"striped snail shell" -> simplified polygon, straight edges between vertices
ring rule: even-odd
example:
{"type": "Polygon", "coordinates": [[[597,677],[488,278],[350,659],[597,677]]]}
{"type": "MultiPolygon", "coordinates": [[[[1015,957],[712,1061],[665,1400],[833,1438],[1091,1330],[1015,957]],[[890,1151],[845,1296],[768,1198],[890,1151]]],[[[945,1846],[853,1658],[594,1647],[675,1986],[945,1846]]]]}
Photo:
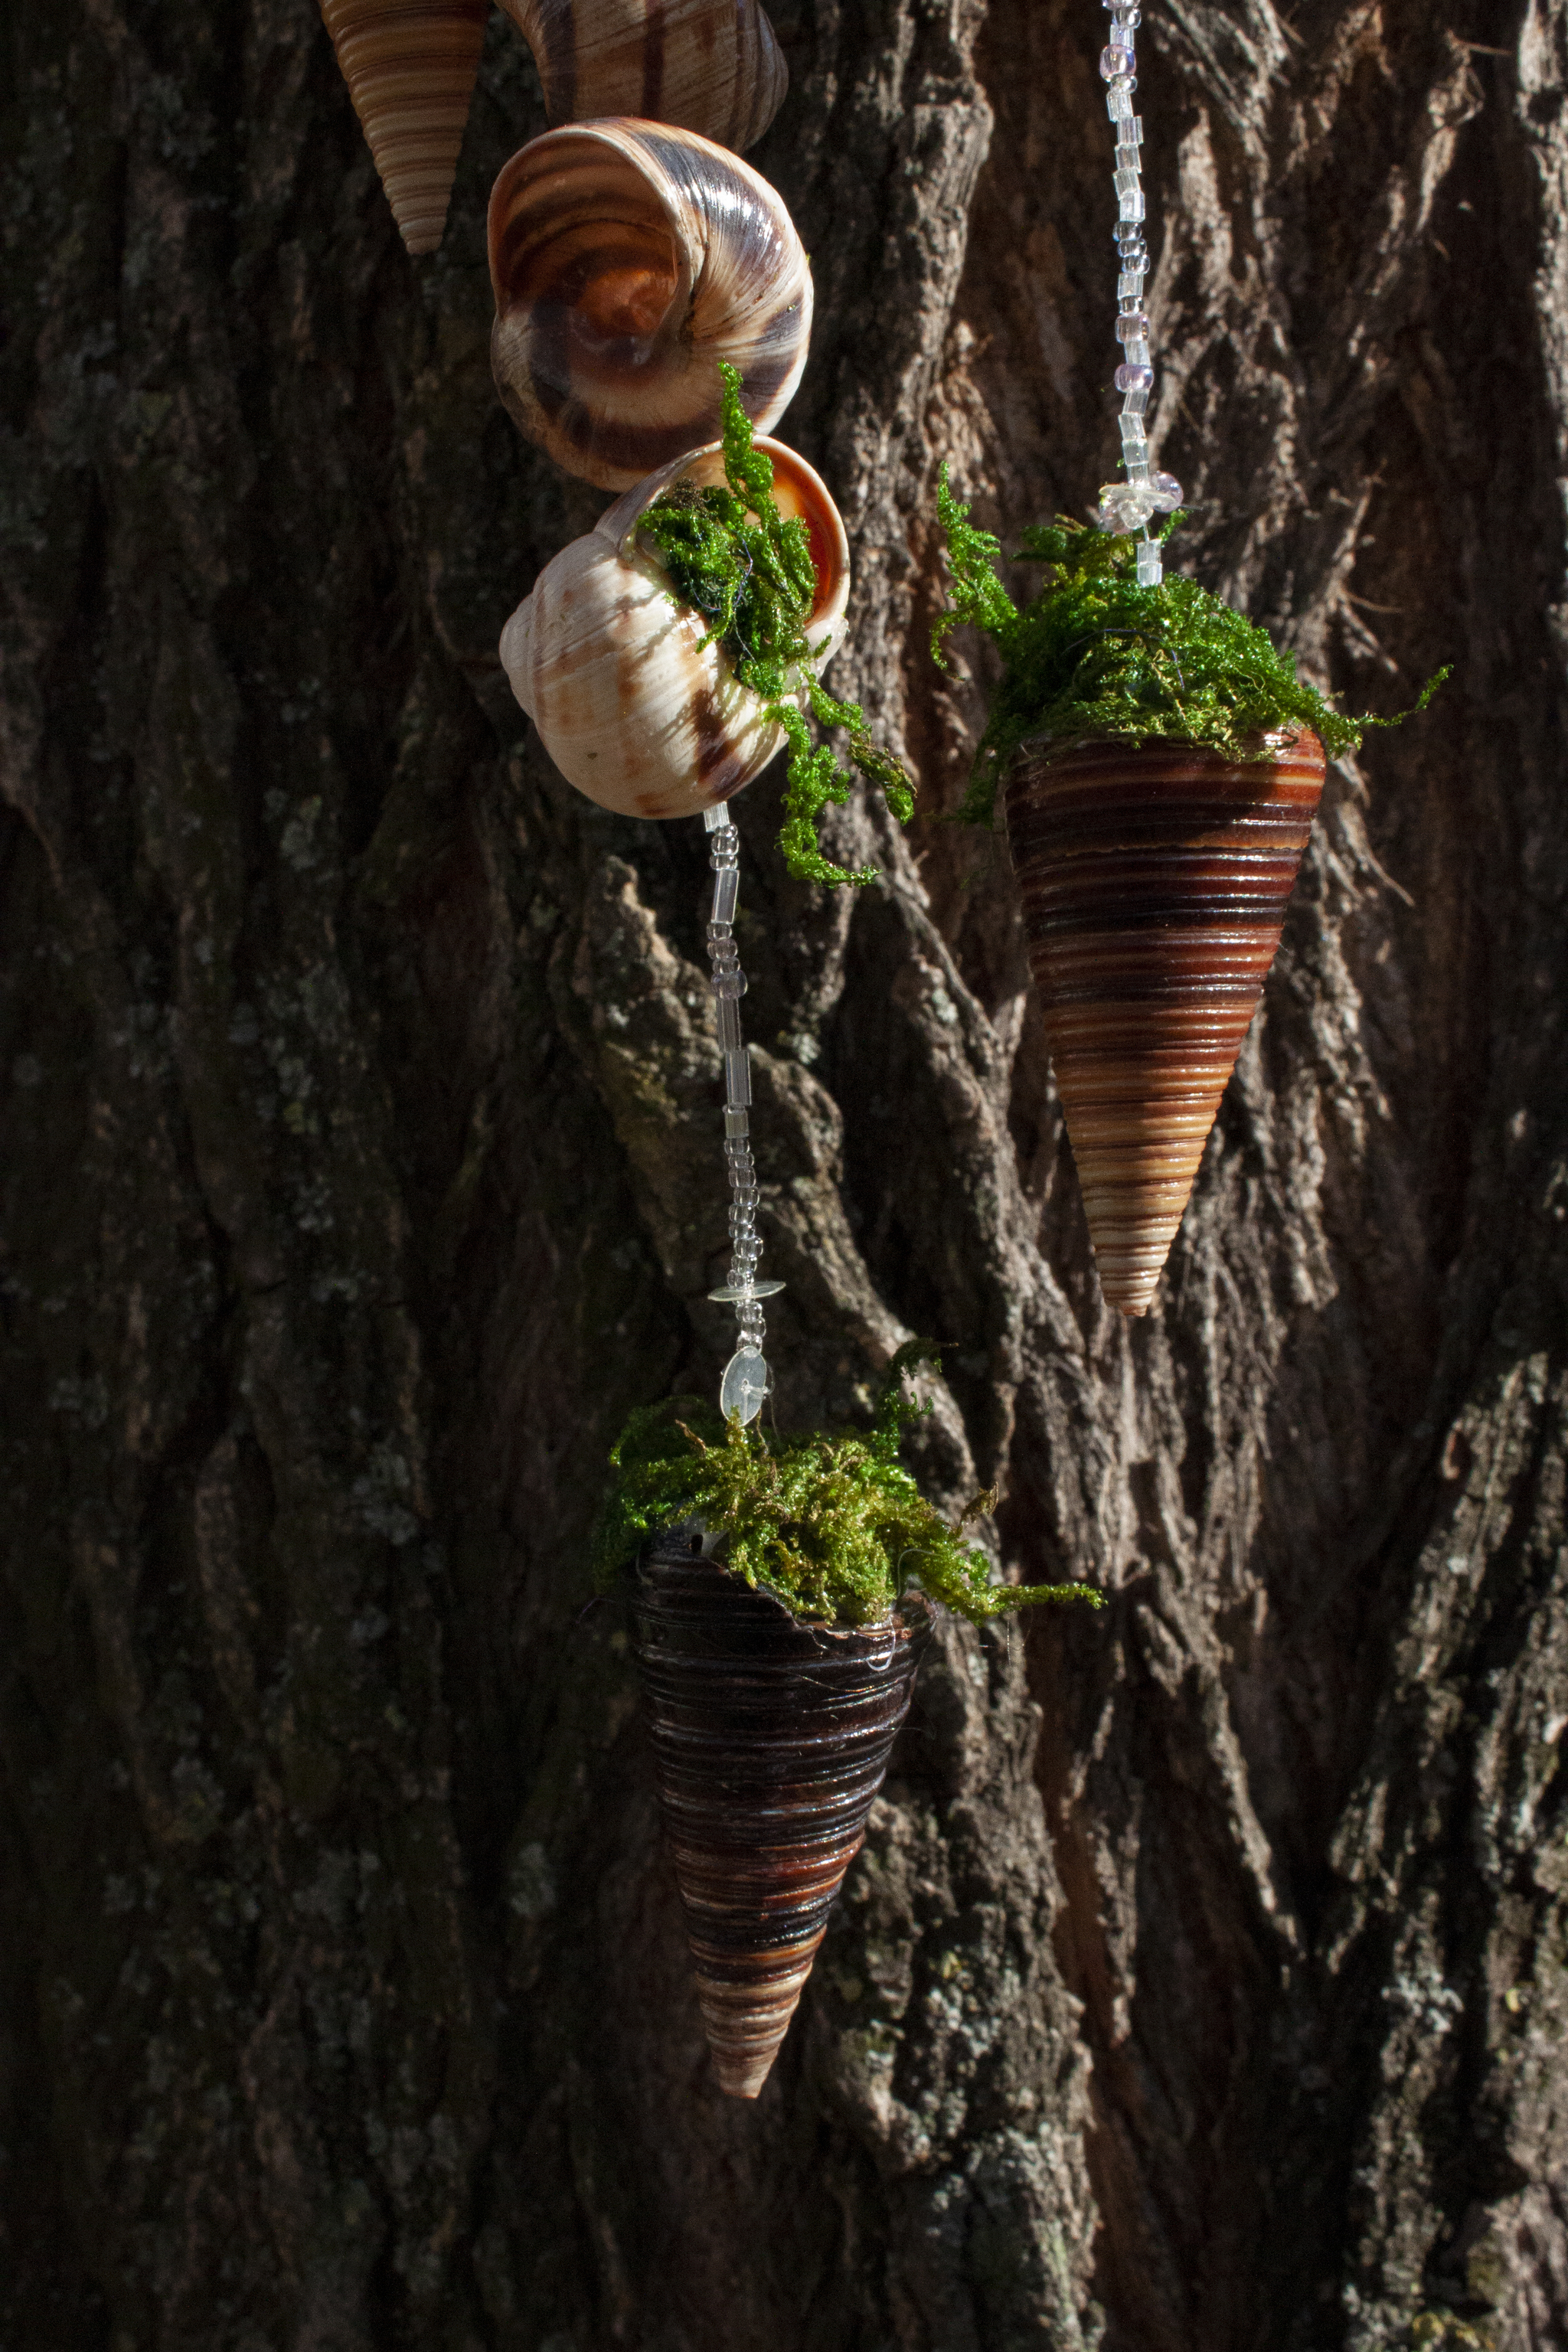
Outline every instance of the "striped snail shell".
{"type": "Polygon", "coordinates": [[[502,0],[503,7],[531,44],[542,84],[547,118],[552,126],[603,116],[628,115],[690,129],[735,151],[759,139],[783,101],[789,78],[768,17],[756,0],[502,0]]]}
{"type": "Polygon", "coordinates": [[[696,1990],[721,2088],[741,2098],[759,2095],[799,2000],[848,1866],[863,1843],[867,1820],[912,1695],[917,1642],[898,1620],[846,1631],[798,1622],[780,1602],[700,1555],[701,1538],[674,1531],[650,1544],[637,1563],[637,1654],[652,1737],[659,1807],[686,1916],[696,1990]]]}
{"type": "Polygon", "coordinates": [[[777,193],[744,163],[696,133],[626,120],[605,120],[546,133],[515,154],[494,184],[489,222],[490,271],[497,302],[491,361],[501,399],[520,428],[569,472],[607,488],[626,490],[717,432],[721,410],[720,361],[740,370],[743,408],[760,430],[778,420],[805,366],[812,314],[811,274],[799,237],[777,193]]]}
{"type": "MultiPolygon", "coordinates": [[[[705,616],[677,601],[657,551],[637,543],[637,524],[647,507],[679,478],[703,486],[724,479],[722,446],[715,442],[659,470],[614,504],[591,531],[556,554],[506,625],[499,650],[515,694],[563,777],[597,804],[621,814],[660,819],[692,815],[730,797],[760,772],[784,743],[784,730],[763,718],[762,699],[738,681],[720,645],[700,649],[705,616]]],[[[817,598],[806,627],[813,646],[826,647],[816,671],[842,640],[850,582],[847,543],[841,517],[821,479],[796,452],[761,436],[753,444],[773,462],[773,498],[782,513],[805,520],[818,580],[817,598]]]]}
{"type": "Polygon", "coordinates": [[[1105,1299],[1130,1317],[1146,1312],[1189,1198],[1203,1151],[1275,953],[1325,776],[1320,739],[1308,730],[1268,738],[1268,757],[1234,763],[1215,751],[1172,740],[1019,746],[1005,791],[1007,831],[1022,895],[1028,953],[1105,1299]]]}
{"type": "Polygon", "coordinates": [[[382,183],[407,250],[414,256],[432,252],[440,241],[489,16],[488,0],[321,0],[323,16],[382,183]]]}

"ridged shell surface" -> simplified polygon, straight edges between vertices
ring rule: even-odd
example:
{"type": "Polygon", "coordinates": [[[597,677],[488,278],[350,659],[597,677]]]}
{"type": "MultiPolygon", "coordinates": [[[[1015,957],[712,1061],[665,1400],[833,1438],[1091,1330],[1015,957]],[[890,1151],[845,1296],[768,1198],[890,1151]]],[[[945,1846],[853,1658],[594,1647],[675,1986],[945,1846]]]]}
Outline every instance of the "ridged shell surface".
{"type": "Polygon", "coordinates": [[[1188,1200],[1205,1142],[1279,941],[1283,919],[1323,786],[1325,760],[1318,737],[1271,738],[1268,758],[1236,763],[1211,751],[1164,740],[1131,746],[1102,741],[1057,750],[1026,742],[1014,757],[1005,793],[1007,831],[1023,900],[1028,952],[1105,1298],[1128,1316],[1145,1313],[1188,1200]]]}
{"type": "MultiPolygon", "coordinates": [[[[625,815],[660,819],[692,815],[731,796],[760,772],[784,745],[783,730],[763,719],[762,699],[739,683],[719,646],[700,649],[707,625],[702,615],[677,602],[658,555],[637,542],[639,517],[660,492],[680,478],[712,483],[723,477],[722,448],[716,443],[681,457],[612,505],[595,529],[552,558],[503,632],[499,651],[515,694],[563,777],[597,804],[625,815]]],[[[773,461],[775,504],[806,522],[819,591],[807,632],[809,643],[826,649],[817,674],[842,638],[850,583],[847,543],[839,512],[819,477],[795,452],[763,436],[754,444],[773,461]]]]}
{"type": "Polygon", "coordinates": [[[322,0],[323,17],[389,203],[408,252],[418,256],[437,249],[442,235],[489,14],[485,0],[322,0]]]}
{"type": "Polygon", "coordinates": [[[798,1623],[784,1608],[672,1538],[649,1547],[638,1564],[638,1654],[655,1753],[659,1804],[684,1907],[698,1994],[721,2086],[736,2096],[755,2098],[766,2079],[826,1929],[828,1912],[864,1836],[866,1822],[910,1702],[916,1664],[914,1639],[896,1622],[845,1633],[798,1623]]]}
{"type": "Polygon", "coordinates": [[[617,119],[548,132],[515,155],[496,180],[489,214],[489,250],[497,311],[492,335],[492,368],[502,400],[520,429],[569,472],[605,488],[624,491],[719,431],[721,360],[741,371],[744,409],[760,430],[780,418],[804,370],[812,317],[811,275],[800,240],[778,194],[736,156],[691,131],[617,119]]]}
{"type": "Polygon", "coordinates": [[[502,5],[532,47],[542,86],[547,117],[552,126],[603,116],[627,116],[689,128],[731,150],[742,150],[759,139],[783,101],[789,78],[768,17],[754,0],[502,0],[502,5]]]}

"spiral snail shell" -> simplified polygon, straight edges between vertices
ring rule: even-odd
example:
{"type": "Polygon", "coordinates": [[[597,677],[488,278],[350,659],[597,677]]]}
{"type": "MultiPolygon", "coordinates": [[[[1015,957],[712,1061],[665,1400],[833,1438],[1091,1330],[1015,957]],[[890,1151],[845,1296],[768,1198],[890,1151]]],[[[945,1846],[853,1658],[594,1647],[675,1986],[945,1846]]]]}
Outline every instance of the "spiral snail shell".
{"type": "Polygon", "coordinates": [[[534,52],[551,126],[603,116],[634,116],[690,129],[733,150],[742,150],[762,136],[785,95],[788,75],[768,17],[754,0],[502,0],[502,5],[534,52]]]}
{"type": "Polygon", "coordinates": [[[1267,739],[1268,757],[1234,762],[1216,751],[1172,740],[1019,746],[1006,779],[1006,825],[1023,900],[1028,954],[1106,1300],[1130,1317],[1145,1313],[1184,1213],[1210,1130],[1273,959],[1325,776],[1324,751],[1317,735],[1306,730],[1267,739]]]}
{"type": "Polygon", "coordinates": [[[489,16],[488,0],[321,0],[322,15],[382,183],[407,250],[416,256],[434,251],[440,242],[489,16]]]}
{"type": "Polygon", "coordinates": [[[607,120],[546,133],[513,156],[494,184],[489,218],[490,271],[497,302],[491,362],[500,397],[521,431],[570,472],[605,488],[624,491],[711,436],[720,425],[720,361],[739,368],[746,413],[763,430],[782,415],[805,367],[812,313],[811,274],[800,239],[777,193],[744,163],[696,133],[641,121],[607,120]]]}
{"type": "Polygon", "coordinates": [[[910,1703],[917,1662],[915,1638],[897,1620],[847,1631],[799,1623],[779,1601],[702,1557],[675,1531],[651,1543],[637,1564],[637,1655],[649,1718],[659,1805],[686,1917],[696,1990],[721,2090],[746,2099],[759,2095],[795,2009],[848,1866],[863,1843],[868,1818],[910,1703]]]}
{"type": "MultiPolygon", "coordinates": [[[[634,115],[679,125],[734,149],[746,147],[762,135],[786,93],[787,72],[766,14],[753,0],[501,0],[534,53],[552,126],[604,116],[634,115]]],[[[405,247],[414,256],[432,252],[440,243],[489,16],[488,0],[321,0],[323,17],[405,247]]]]}
{"type": "MultiPolygon", "coordinates": [[[[720,645],[700,648],[707,624],[701,614],[677,602],[658,554],[637,543],[638,520],[661,492],[682,478],[701,486],[724,479],[723,446],[715,442],[663,467],[614,504],[591,531],[556,554],[501,633],[500,656],[515,694],[563,777],[597,804],[621,814],[658,819],[692,815],[730,797],[760,772],[784,744],[784,731],[764,718],[761,698],[738,681],[720,645]]],[[[795,451],[761,436],[753,445],[773,462],[773,499],[783,517],[799,516],[806,526],[818,583],[817,598],[806,627],[822,666],[841,641],[850,586],[848,548],[841,516],[821,479],[795,451]]]]}

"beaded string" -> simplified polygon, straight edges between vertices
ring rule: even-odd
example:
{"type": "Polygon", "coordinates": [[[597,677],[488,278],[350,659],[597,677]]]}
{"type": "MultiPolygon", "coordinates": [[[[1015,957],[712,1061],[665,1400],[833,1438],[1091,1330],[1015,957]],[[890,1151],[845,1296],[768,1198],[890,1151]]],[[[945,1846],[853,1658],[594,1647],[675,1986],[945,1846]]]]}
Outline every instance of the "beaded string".
{"type": "Polygon", "coordinates": [[[1109,44],[1101,53],[1099,68],[1108,86],[1107,108],[1116,137],[1113,182],[1118,207],[1116,239],[1120,258],[1116,337],[1122,352],[1113,382],[1124,397],[1119,420],[1126,479],[1100,487],[1100,527],[1121,535],[1138,534],[1137,579],[1141,585],[1157,585],[1163,578],[1159,545],[1149,538],[1150,516],[1173,511],[1183,503],[1183,488],[1167,473],[1152,474],[1144,419],[1153,376],[1142,287],[1149,268],[1140,161],[1144,124],[1133,109],[1132,93],[1135,89],[1135,30],[1142,19],[1131,0],[1101,0],[1110,17],[1109,44]]]}
{"type": "Polygon", "coordinates": [[[708,1294],[712,1300],[736,1306],[737,1348],[722,1373],[720,1407],[726,1418],[733,1412],[744,1424],[756,1417],[772,1385],[770,1370],[762,1352],[765,1324],[761,1300],[783,1291],[783,1282],[755,1279],[763,1247],[755,1223],[759,1194],[750,1138],[751,1084],[748,1053],[742,1034],[739,1001],[747,987],[732,930],[738,900],[739,834],[723,803],[704,811],[714,890],[707,935],[725,1079],[724,1146],[731,1196],[729,1219],[732,1254],[728,1283],[708,1294]]]}

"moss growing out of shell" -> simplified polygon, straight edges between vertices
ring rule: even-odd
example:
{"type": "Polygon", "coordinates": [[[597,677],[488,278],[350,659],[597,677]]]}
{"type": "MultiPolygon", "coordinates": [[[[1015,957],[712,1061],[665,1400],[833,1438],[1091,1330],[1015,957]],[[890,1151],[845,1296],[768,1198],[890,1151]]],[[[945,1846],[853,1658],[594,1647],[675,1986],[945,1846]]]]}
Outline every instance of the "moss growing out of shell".
{"type": "Polygon", "coordinates": [[[720,645],[741,683],[764,699],[766,717],[784,731],[790,748],[780,849],[796,878],[833,886],[875,880],[877,868],[847,869],[826,858],[816,828],[825,807],[847,802],[854,782],[827,746],[814,747],[796,698],[803,691],[819,724],[846,730],[852,766],[881,788],[896,818],[906,824],[913,814],[914,786],[900,761],[871,740],[861,707],[835,699],[820,685],[806,629],[817,595],[817,583],[805,526],[798,517],[782,518],[773,496],[773,467],[766,454],[753,446],[752,427],[740,402],[741,378],[734,367],[720,363],[723,384],[722,435],[726,483],[700,487],[679,482],[648,507],[638,528],[658,551],[678,595],[710,624],[702,646],[720,645]]]}
{"type": "Polygon", "coordinates": [[[1084,1583],[1016,1587],[993,1583],[987,1554],[962,1538],[966,1520],[994,1507],[994,1496],[978,1496],[953,1528],[927,1502],[897,1455],[903,1425],[925,1411],[905,1396],[904,1375],[920,1360],[938,1360],[928,1343],[914,1340],[898,1351],[889,1368],[876,1420],[869,1432],[818,1433],[787,1443],[769,1439],[757,1424],[725,1423],[698,1399],[680,1398],[635,1413],[610,1456],[614,1475],[603,1504],[594,1542],[595,1578],[606,1588],[657,1531],[695,1516],[726,1541],[723,1564],[750,1585],[773,1592],[800,1619],[847,1626],[880,1622],[912,1587],[976,1623],[1033,1604],[1074,1601],[1103,1606],[1103,1596],[1084,1583]]]}
{"type": "MultiPolygon", "coordinates": [[[[1135,580],[1135,541],[1088,528],[1069,519],[1024,531],[1018,556],[1050,567],[1041,593],[1020,612],[999,579],[997,538],[973,527],[950,489],[944,466],[938,493],[939,517],[945,532],[953,602],[932,630],[932,656],[943,667],[942,641],[955,625],[973,625],[992,637],[1005,663],[959,816],[986,825],[994,819],[996,792],[1014,751],[1025,739],[1049,738],[1061,744],[1100,740],[1177,740],[1209,748],[1237,762],[1268,755],[1263,737],[1283,730],[1314,730],[1331,760],[1358,747],[1364,730],[1398,725],[1405,717],[1347,716],[1297,677],[1293,656],[1276,648],[1265,632],[1196,583],[1176,574],[1147,588],[1135,580]]],[[[1428,682],[1414,709],[1422,710],[1448,672],[1445,667],[1428,682]]],[[[1161,537],[1167,540],[1182,518],[1173,514],[1161,537]]]]}

